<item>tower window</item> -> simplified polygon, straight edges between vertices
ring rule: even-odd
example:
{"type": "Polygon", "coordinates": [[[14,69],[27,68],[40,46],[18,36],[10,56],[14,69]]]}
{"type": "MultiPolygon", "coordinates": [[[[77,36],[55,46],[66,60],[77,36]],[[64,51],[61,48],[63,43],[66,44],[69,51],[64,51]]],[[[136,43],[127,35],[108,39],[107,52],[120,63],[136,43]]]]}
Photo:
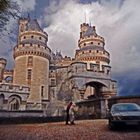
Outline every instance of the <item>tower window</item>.
{"type": "Polygon", "coordinates": [[[51,86],[55,86],[55,79],[51,79],[51,86]]]}
{"type": "Polygon", "coordinates": [[[84,46],[86,46],[86,43],[84,43],[84,46]]]}
{"type": "Polygon", "coordinates": [[[27,74],[27,79],[29,79],[30,81],[32,74],[32,69],[28,69],[27,74]]]}
{"type": "Polygon", "coordinates": [[[30,66],[33,66],[33,56],[29,56],[28,59],[28,64],[26,65],[30,66]]]}
{"type": "Polygon", "coordinates": [[[93,44],[93,42],[90,43],[93,44]]]}
{"type": "Polygon", "coordinates": [[[34,36],[31,36],[31,38],[34,38],[34,36]]]}
{"type": "Polygon", "coordinates": [[[26,36],[24,36],[24,39],[26,39],[26,36]]]}
{"type": "Polygon", "coordinates": [[[44,91],[44,86],[41,86],[41,97],[43,97],[44,91]]]}
{"type": "Polygon", "coordinates": [[[100,43],[97,44],[100,45],[100,43]]]}
{"type": "Polygon", "coordinates": [[[43,38],[39,37],[39,41],[40,40],[43,38]]]}

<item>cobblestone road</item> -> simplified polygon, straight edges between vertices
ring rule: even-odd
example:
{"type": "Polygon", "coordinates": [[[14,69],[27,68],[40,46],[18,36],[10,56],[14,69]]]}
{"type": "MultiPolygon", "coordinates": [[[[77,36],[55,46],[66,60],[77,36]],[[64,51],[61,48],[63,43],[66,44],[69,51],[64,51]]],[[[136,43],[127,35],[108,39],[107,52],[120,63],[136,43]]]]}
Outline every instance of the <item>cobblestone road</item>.
{"type": "Polygon", "coordinates": [[[54,123],[31,124],[27,124],[9,125],[0,125],[0,140],[140,140],[140,130],[138,129],[122,129],[121,130],[119,129],[114,131],[110,131],[108,128],[107,124],[107,120],[86,120],[84,121],[76,121],[76,125],[65,125],[65,123],[64,122],[54,123]]]}

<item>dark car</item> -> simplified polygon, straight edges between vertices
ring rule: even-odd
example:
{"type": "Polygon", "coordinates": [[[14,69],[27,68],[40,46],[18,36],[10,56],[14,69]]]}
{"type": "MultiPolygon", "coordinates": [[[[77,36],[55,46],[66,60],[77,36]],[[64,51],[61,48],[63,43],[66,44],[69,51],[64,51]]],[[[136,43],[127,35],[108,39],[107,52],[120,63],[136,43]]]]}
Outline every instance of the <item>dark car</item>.
{"type": "Polygon", "coordinates": [[[135,125],[139,126],[140,124],[140,106],[134,103],[119,103],[112,105],[111,110],[110,109],[108,117],[109,123],[109,128],[112,129],[116,127],[116,126],[125,125],[135,125]]]}

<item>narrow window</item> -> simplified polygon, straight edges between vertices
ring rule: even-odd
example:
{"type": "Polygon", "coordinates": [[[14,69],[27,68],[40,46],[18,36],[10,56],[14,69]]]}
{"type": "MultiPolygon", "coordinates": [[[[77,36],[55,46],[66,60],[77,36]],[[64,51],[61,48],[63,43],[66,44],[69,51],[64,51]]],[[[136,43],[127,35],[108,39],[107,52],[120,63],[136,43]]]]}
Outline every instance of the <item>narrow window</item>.
{"type": "Polygon", "coordinates": [[[32,69],[28,69],[27,74],[27,79],[30,80],[31,80],[32,73],[32,69]]]}
{"type": "Polygon", "coordinates": [[[28,59],[28,64],[26,65],[30,66],[33,66],[33,56],[29,56],[28,59]]]}
{"type": "Polygon", "coordinates": [[[51,79],[51,86],[55,86],[55,79],[51,79]]]}
{"type": "Polygon", "coordinates": [[[41,86],[41,97],[43,97],[44,91],[44,86],[41,86]]]}

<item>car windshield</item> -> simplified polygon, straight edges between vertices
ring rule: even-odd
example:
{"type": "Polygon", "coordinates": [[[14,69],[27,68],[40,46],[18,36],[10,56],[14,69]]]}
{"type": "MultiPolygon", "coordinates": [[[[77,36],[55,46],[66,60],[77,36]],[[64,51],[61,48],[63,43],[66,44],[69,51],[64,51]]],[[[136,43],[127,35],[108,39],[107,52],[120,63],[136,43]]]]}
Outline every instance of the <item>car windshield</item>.
{"type": "Polygon", "coordinates": [[[112,111],[140,111],[140,107],[138,105],[134,104],[117,104],[119,105],[114,105],[112,109],[112,111]]]}

